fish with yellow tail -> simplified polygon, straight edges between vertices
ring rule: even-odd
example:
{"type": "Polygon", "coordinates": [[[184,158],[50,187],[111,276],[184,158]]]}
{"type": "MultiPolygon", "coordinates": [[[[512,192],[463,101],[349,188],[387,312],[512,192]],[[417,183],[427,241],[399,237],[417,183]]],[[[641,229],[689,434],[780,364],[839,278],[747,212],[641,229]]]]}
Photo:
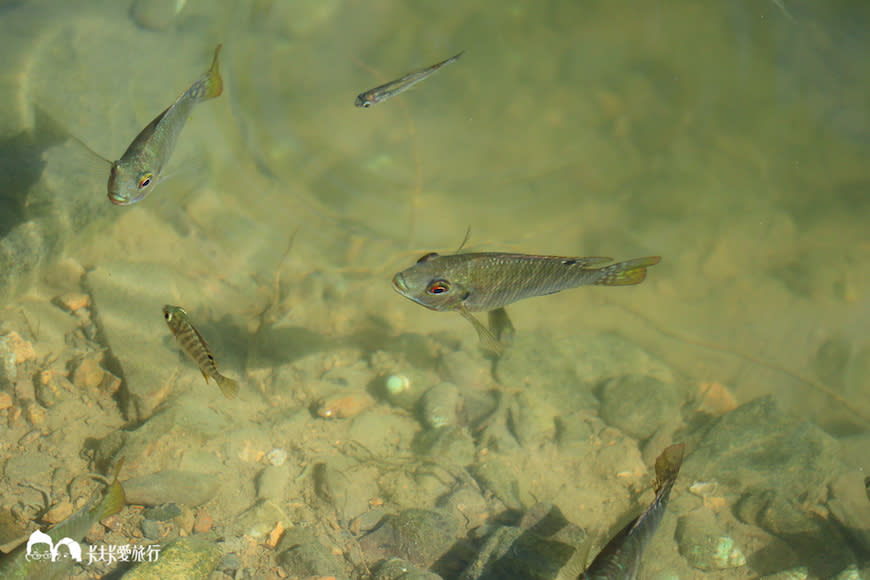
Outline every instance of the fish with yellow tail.
{"type": "Polygon", "coordinates": [[[174,149],[179,136],[194,106],[203,101],[217,97],[222,94],[223,84],[219,71],[218,60],[221,44],[215,50],[212,64],[209,70],[196,81],[170,106],[145,127],[133,141],[119,160],[112,163],[108,184],[108,196],[111,202],[117,205],[130,205],[143,199],[154,189],[174,149]]]}
{"type": "Polygon", "coordinates": [[[647,510],[624,527],[600,552],[585,571],[579,575],[578,580],[632,580],[636,578],[643,552],[661,523],[673,487],[681,467],[685,450],[684,443],[667,447],[657,459],[655,466],[656,475],[655,498],[647,510]]]}
{"type": "Polygon", "coordinates": [[[192,323],[188,314],[185,309],[178,306],[164,305],[163,310],[164,318],[182,350],[197,364],[207,383],[210,377],[215,380],[225,397],[231,399],[237,395],[239,387],[236,381],[221,374],[217,369],[215,359],[207,343],[197,330],[192,323]]]}
{"type": "Polygon", "coordinates": [[[490,313],[490,321],[500,321],[502,327],[513,329],[503,307],[523,299],[550,294],[584,285],[622,286],[639,284],[645,279],[647,268],[660,262],[660,257],[655,256],[639,258],[611,264],[612,259],[600,257],[568,257],[487,252],[444,255],[429,253],[420,258],[414,266],[396,274],[392,281],[393,288],[403,296],[427,308],[437,311],[455,311],[471,322],[478,334],[484,347],[500,354],[504,348],[504,343],[498,332],[485,326],[473,316],[473,312],[485,311],[490,313]]]}
{"type": "Polygon", "coordinates": [[[113,480],[109,482],[101,497],[95,497],[82,508],[46,532],[34,531],[28,540],[0,560],[0,579],[31,579],[50,580],[68,578],[74,561],[82,562],[81,547],[78,542],[82,540],[96,523],[121,511],[125,505],[126,500],[123,488],[117,477],[123,463],[123,458],[116,466],[113,480]],[[47,546],[48,550],[37,551],[36,546],[47,546]]]}

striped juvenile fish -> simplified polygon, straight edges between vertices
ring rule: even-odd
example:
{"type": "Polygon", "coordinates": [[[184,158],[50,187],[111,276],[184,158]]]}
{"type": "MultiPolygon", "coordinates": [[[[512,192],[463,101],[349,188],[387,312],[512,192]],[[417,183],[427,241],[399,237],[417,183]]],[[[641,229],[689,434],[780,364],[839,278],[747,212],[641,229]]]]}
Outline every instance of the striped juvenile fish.
{"type": "Polygon", "coordinates": [[[503,347],[492,332],[470,313],[480,311],[496,311],[518,300],[549,294],[584,285],[618,286],[639,284],[645,279],[647,267],[657,264],[661,258],[657,256],[639,258],[608,265],[613,259],[598,257],[568,257],[499,253],[465,253],[442,256],[436,253],[429,253],[420,258],[414,266],[395,275],[392,281],[395,290],[416,303],[436,311],[456,311],[471,322],[486,347],[499,353],[503,347]]]}
{"type": "Polygon", "coordinates": [[[188,314],[182,307],[167,305],[163,307],[164,317],[170,329],[176,338],[181,348],[199,367],[206,381],[213,377],[226,398],[234,398],[237,394],[239,388],[236,381],[219,373],[217,369],[215,360],[207,343],[193,325],[188,314]]]}
{"type": "Polygon", "coordinates": [[[454,62],[460,58],[464,52],[464,50],[454,56],[426,68],[409,73],[400,78],[369,90],[359,94],[355,100],[355,107],[367,108],[399,94],[409,89],[416,84],[420,82],[444,66],[454,62]]]}
{"type": "Polygon", "coordinates": [[[211,68],[195,82],[170,106],[145,127],[133,141],[119,160],[115,161],[112,165],[108,183],[108,196],[111,202],[117,205],[129,205],[140,201],[151,192],[160,178],[163,168],[170,158],[180,134],[194,106],[200,102],[217,97],[222,93],[223,85],[218,66],[218,56],[222,45],[217,45],[211,68]]]}
{"type": "Polygon", "coordinates": [[[122,484],[116,479],[124,460],[120,460],[116,467],[114,478],[104,491],[102,497],[95,497],[85,506],[46,532],[47,538],[41,536],[34,544],[32,536],[29,542],[24,542],[0,561],[0,579],[30,579],[51,580],[69,577],[73,561],[71,557],[63,558],[73,547],[69,545],[68,540],[76,543],[82,540],[96,523],[121,511],[125,504],[125,496],[122,484]],[[40,557],[28,554],[27,544],[32,542],[35,547],[50,542],[60,557],[52,562],[47,553],[40,557]]]}
{"type": "Polygon", "coordinates": [[[604,548],[596,557],[585,572],[581,573],[577,580],[632,580],[636,577],[643,552],[659,526],[668,503],[670,494],[680,470],[685,448],[683,443],[667,447],[656,460],[656,496],[647,510],[624,527],[604,548]]]}

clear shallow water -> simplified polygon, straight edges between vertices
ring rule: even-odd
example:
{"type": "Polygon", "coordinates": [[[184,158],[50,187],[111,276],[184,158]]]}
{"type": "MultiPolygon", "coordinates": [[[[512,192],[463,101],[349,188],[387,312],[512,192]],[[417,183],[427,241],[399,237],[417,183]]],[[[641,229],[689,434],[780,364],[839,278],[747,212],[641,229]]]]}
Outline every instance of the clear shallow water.
{"type": "MultiPolygon", "coordinates": [[[[573,255],[664,256],[642,286],[628,290],[588,289],[520,303],[509,309],[518,330],[569,342],[580,331],[616,332],[663,360],[689,385],[712,380],[727,386],[740,404],[770,393],[786,411],[817,423],[836,436],[865,436],[870,408],[868,388],[866,195],[868,142],[866,8],[856,3],[787,3],[788,17],[772,2],[574,4],[332,2],[303,3],[229,2],[219,7],[190,3],[168,30],[148,31],[137,26],[119,2],[75,3],[60,15],[44,2],[7,3],[1,8],[20,33],[6,37],[12,61],[2,87],[5,172],[17,187],[6,195],[8,231],[30,216],[38,220],[46,245],[109,278],[129,280],[131,334],[117,335],[112,350],[134,352],[141,337],[154,336],[153,358],[143,355],[141,381],[151,380],[146,367],[180,365],[155,314],[164,302],[182,303],[198,315],[227,371],[248,379],[251,391],[268,382],[254,372],[298,363],[313,341],[322,354],[340,346],[365,353],[384,348],[383,335],[445,333],[474,353],[473,332],[459,317],[428,312],[397,296],[389,287],[390,276],[430,250],[453,251],[471,226],[470,248],[573,255]],[[33,101],[101,155],[116,158],[143,126],[203,71],[217,42],[223,42],[224,97],[198,107],[183,134],[167,179],[146,201],[127,209],[108,206],[101,167],[79,144],[42,137],[27,141],[33,101]],[[351,104],[360,91],[460,51],[464,58],[395,100],[362,111],[351,104]],[[274,298],[276,286],[282,305],[270,313],[281,332],[252,338],[258,312],[274,298]],[[22,158],[44,168],[40,182],[21,176],[22,158]],[[292,233],[297,232],[287,258],[281,260],[292,233]],[[117,265],[134,264],[125,279],[117,265]]],[[[317,387],[304,384],[263,395],[306,404],[317,399],[317,387]]],[[[15,310],[21,293],[52,295],[52,286],[17,283],[7,303],[15,310]]],[[[135,363],[115,354],[127,380],[133,381],[135,363]]],[[[183,362],[188,388],[202,388],[193,368],[183,362]]]]}

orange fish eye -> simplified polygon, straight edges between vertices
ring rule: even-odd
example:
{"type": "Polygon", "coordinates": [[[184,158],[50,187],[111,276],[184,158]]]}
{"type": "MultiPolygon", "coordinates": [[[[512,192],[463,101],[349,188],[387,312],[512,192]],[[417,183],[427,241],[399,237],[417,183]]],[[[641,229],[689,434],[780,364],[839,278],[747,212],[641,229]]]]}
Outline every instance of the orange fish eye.
{"type": "Polygon", "coordinates": [[[153,177],[153,173],[148,173],[141,177],[138,186],[139,189],[142,189],[146,187],[151,184],[153,177]]]}
{"type": "Polygon", "coordinates": [[[431,282],[426,291],[430,294],[440,294],[449,291],[449,282],[439,279],[431,282]]]}

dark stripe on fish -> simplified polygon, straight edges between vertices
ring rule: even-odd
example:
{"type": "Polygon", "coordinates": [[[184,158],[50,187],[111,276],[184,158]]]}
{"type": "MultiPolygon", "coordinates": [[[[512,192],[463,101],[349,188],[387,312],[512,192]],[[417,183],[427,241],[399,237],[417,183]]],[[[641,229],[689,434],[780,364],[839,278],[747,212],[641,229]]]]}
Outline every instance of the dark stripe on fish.
{"type": "Polygon", "coordinates": [[[228,398],[232,398],[236,396],[238,389],[237,382],[223,375],[218,371],[215,359],[206,341],[192,324],[186,311],[181,307],[166,305],[163,309],[164,317],[170,329],[175,336],[181,348],[198,366],[206,381],[210,378],[214,378],[224,395],[228,398]]]}

